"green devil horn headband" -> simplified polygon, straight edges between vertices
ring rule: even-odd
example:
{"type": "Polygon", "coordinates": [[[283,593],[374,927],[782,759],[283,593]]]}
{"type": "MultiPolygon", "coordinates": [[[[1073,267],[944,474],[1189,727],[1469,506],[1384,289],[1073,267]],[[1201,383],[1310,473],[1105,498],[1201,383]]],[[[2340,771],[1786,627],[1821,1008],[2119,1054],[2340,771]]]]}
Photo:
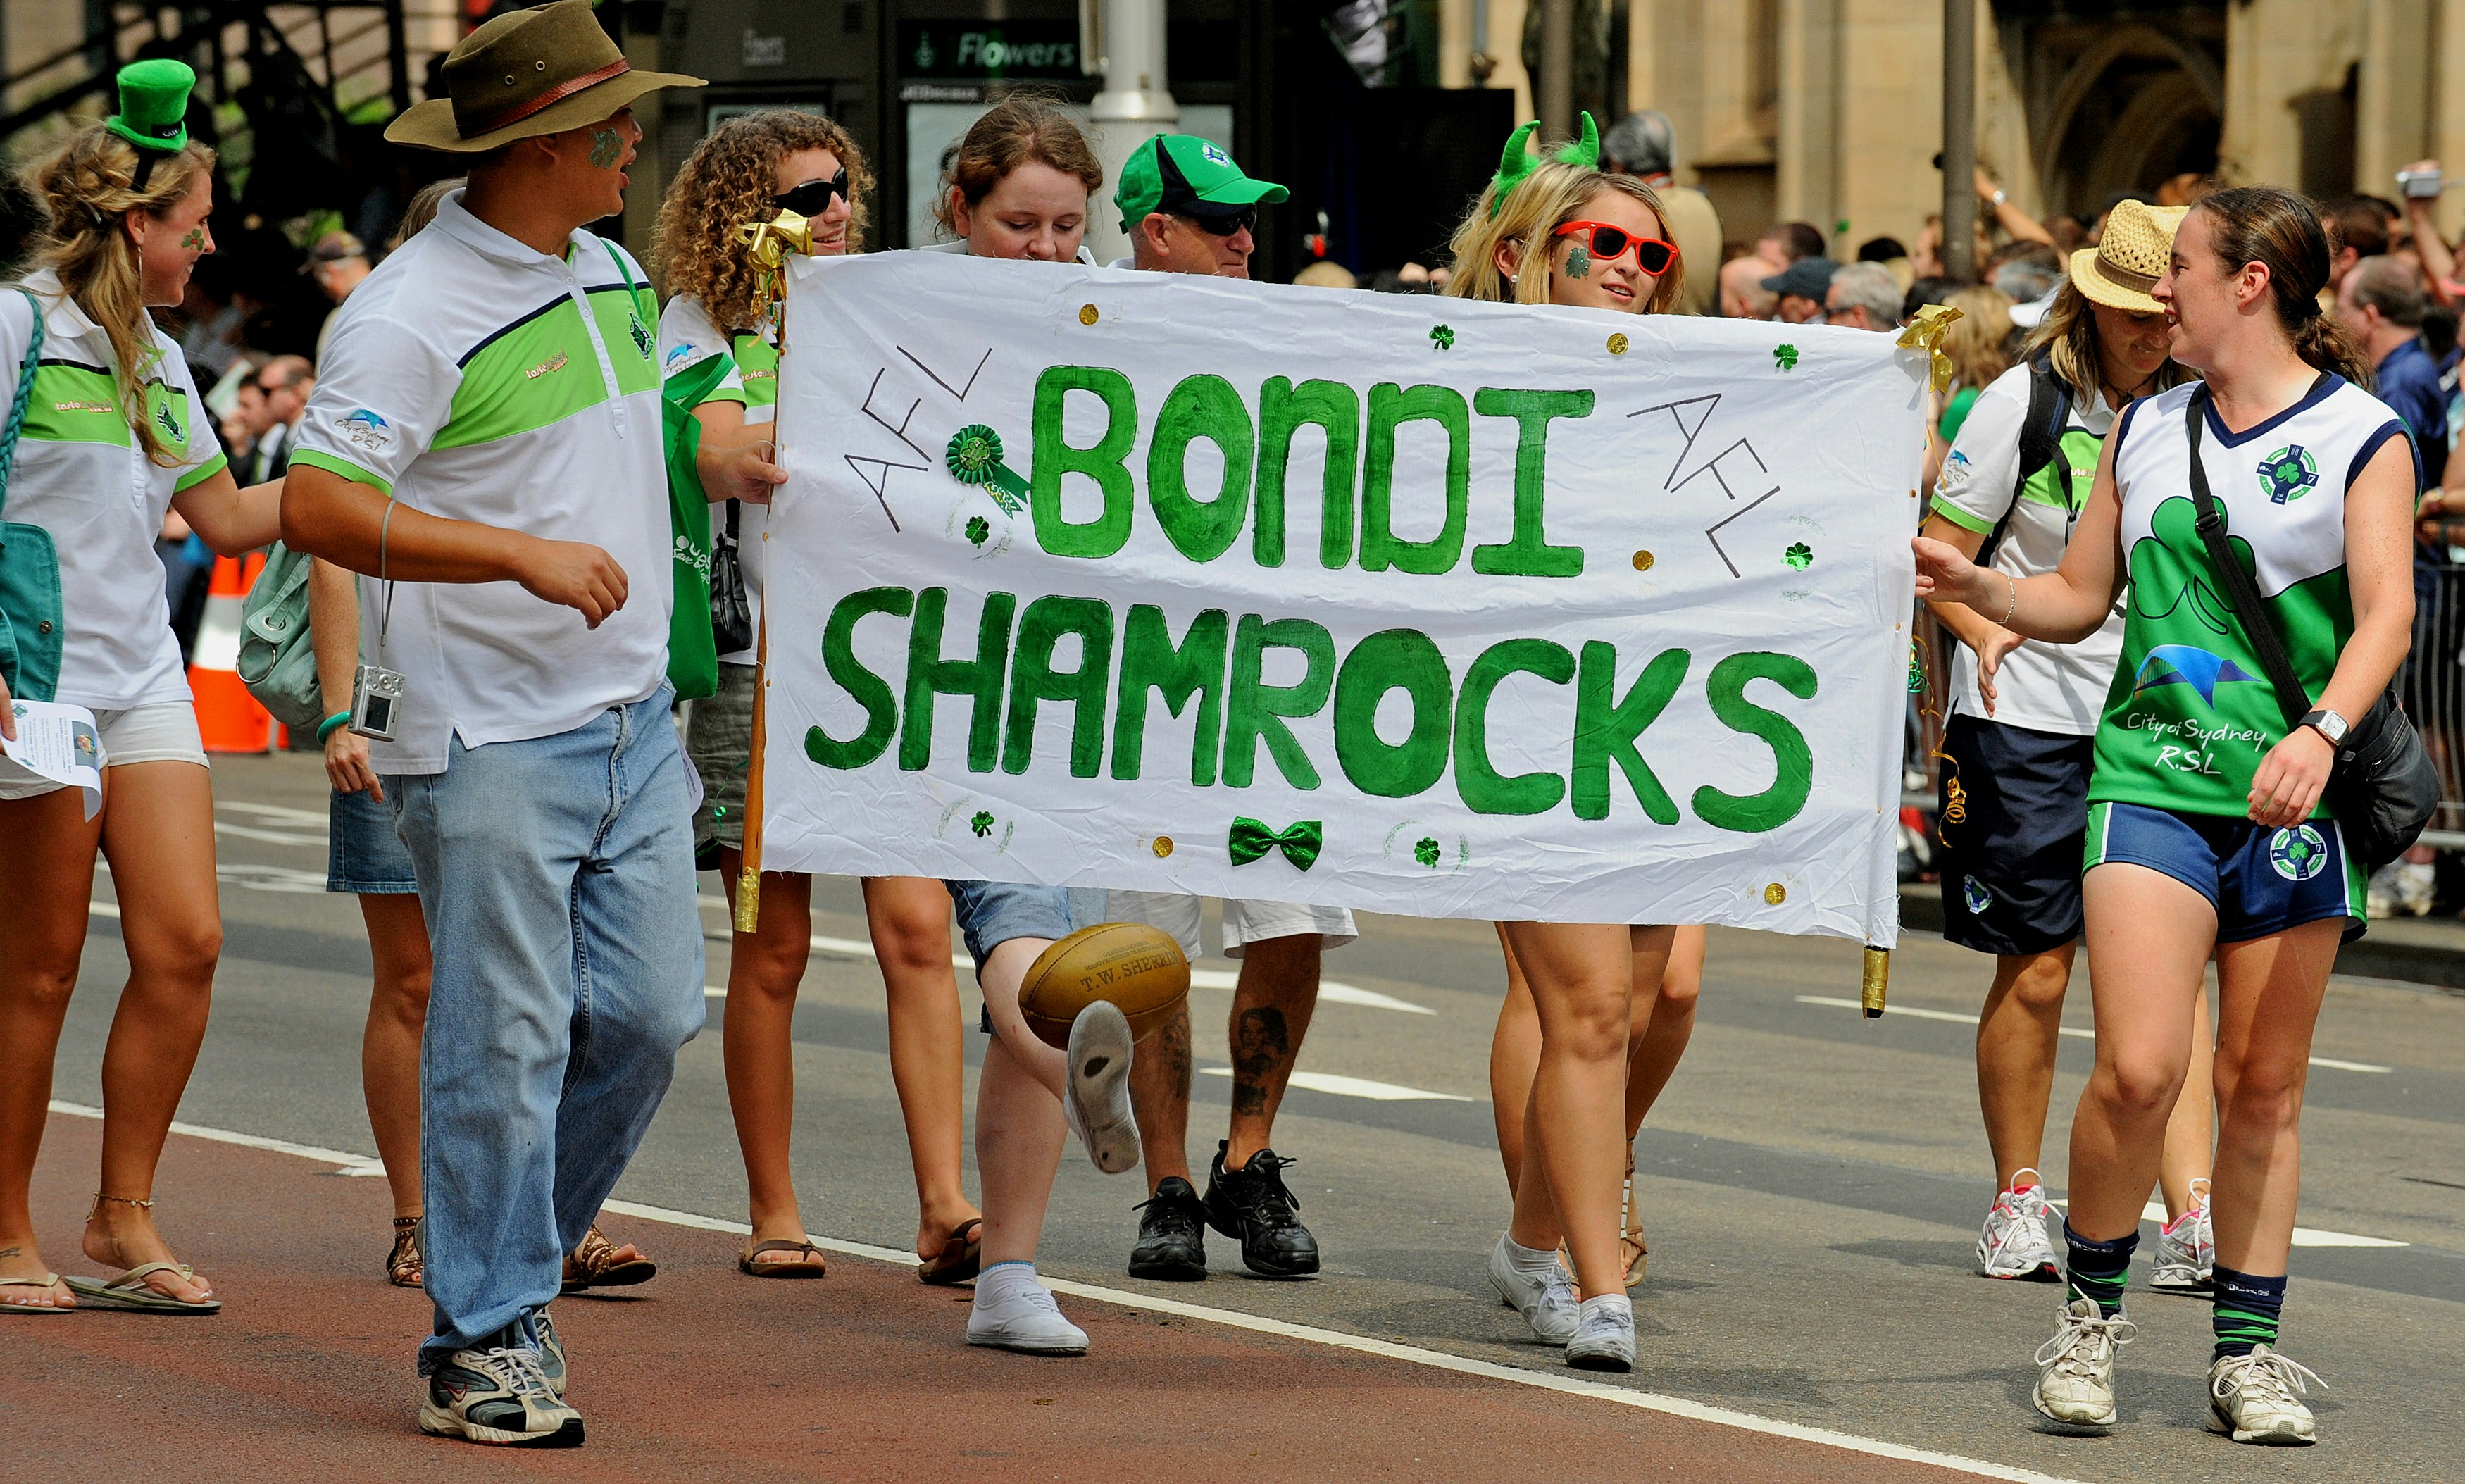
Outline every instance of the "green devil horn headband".
{"type": "MultiPolygon", "coordinates": [[[[1528,142],[1538,126],[1537,121],[1520,125],[1505,143],[1499,170],[1492,184],[1489,214],[1494,220],[1507,197],[1542,161],[1528,149],[1528,142]]],[[[1597,125],[1588,111],[1581,112],[1581,136],[1557,149],[1553,157],[1557,162],[1590,168],[1598,168],[1600,143],[1597,125]]]]}

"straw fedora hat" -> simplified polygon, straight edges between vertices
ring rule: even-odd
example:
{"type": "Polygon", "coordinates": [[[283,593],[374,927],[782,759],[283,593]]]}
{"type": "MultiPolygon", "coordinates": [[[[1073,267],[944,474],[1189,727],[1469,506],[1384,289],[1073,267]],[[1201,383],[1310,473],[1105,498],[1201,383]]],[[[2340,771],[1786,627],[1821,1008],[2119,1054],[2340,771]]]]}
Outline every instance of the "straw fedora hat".
{"type": "Polygon", "coordinates": [[[555,133],[603,121],[642,95],[666,86],[702,86],[703,78],[634,70],[594,17],[590,0],[558,0],[555,4],[503,14],[473,31],[451,51],[441,69],[449,97],[425,100],[394,119],[384,135],[390,142],[419,148],[466,153],[485,151],[521,139],[555,133]]]}
{"type": "Polygon", "coordinates": [[[2127,199],[2112,208],[2099,245],[2076,251],[2070,259],[2071,281],[2091,301],[2137,314],[2163,314],[2164,308],[2149,293],[2168,268],[2172,241],[2188,207],[2156,207],[2127,199]]]}

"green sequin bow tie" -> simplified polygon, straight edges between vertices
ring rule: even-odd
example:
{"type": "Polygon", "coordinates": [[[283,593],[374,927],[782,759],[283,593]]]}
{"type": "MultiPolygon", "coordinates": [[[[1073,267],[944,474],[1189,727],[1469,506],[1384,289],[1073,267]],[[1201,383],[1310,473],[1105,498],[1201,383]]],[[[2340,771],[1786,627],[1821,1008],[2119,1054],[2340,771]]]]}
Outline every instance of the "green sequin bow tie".
{"type": "Polygon", "coordinates": [[[1238,866],[1253,862],[1279,848],[1288,861],[1298,870],[1307,872],[1319,857],[1323,844],[1323,827],[1321,821],[1311,820],[1299,822],[1279,832],[1257,820],[1244,816],[1235,818],[1230,829],[1229,849],[1232,864],[1238,866]]]}
{"type": "Polygon", "coordinates": [[[947,445],[945,463],[952,476],[963,483],[983,487],[1007,514],[1015,515],[1023,508],[1030,492],[1028,482],[1003,462],[1004,449],[999,433],[986,425],[965,426],[954,434],[947,445]]]}

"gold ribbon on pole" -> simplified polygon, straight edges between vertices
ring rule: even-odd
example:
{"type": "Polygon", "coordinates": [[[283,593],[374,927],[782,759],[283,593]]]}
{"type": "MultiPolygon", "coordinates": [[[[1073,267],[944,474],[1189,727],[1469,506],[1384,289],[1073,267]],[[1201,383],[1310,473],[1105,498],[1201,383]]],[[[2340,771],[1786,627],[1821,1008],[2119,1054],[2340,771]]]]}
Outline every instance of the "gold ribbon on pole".
{"type": "Polygon", "coordinates": [[[812,223],[794,211],[781,210],[774,220],[744,223],[735,229],[735,238],[744,245],[754,267],[754,297],[752,308],[756,321],[769,320],[776,327],[778,347],[785,351],[784,317],[772,313],[786,299],[786,261],[790,255],[810,255],[812,251],[812,223]]]}
{"type": "Polygon", "coordinates": [[[1940,346],[1948,326],[1965,316],[1961,310],[1947,305],[1928,304],[1920,309],[1895,342],[1899,347],[1924,350],[1931,358],[1931,389],[1939,394],[1948,389],[1956,370],[1950,359],[1940,346]]]}

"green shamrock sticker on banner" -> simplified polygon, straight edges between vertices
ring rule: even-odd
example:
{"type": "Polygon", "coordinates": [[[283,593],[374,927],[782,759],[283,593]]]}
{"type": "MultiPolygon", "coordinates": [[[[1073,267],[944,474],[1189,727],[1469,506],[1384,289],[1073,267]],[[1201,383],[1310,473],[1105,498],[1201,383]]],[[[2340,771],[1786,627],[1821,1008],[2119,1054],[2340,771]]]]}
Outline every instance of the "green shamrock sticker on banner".
{"type": "Polygon", "coordinates": [[[1782,371],[1793,370],[1799,360],[1799,352],[1793,344],[1784,343],[1775,346],[1773,352],[1776,367],[1782,371]]]}
{"type": "Polygon", "coordinates": [[[966,523],[965,532],[966,538],[972,545],[981,548],[989,537],[989,523],[983,516],[971,516],[966,523]]]}
{"type": "Polygon", "coordinates": [[[1413,851],[1414,859],[1424,867],[1433,869],[1438,865],[1441,858],[1441,849],[1435,837],[1424,836],[1416,842],[1413,851]]]}
{"type": "Polygon", "coordinates": [[[973,833],[979,837],[989,836],[996,818],[988,811],[979,810],[971,818],[970,827],[973,833]]]}
{"type": "Polygon", "coordinates": [[[998,433],[988,426],[979,424],[963,427],[952,436],[946,449],[945,463],[951,475],[961,482],[983,488],[1007,514],[1014,515],[1024,508],[1030,490],[1026,480],[1003,462],[1005,449],[998,433]]]}
{"type": "Polygon", "coordinates": [[[1455,343],[1455,335],[1450,325],[1438,324],[1432,328],[1429,335],[1435,348],[1443,350],[1452,349],[1455,343]]]}
{"type": "Polygon", "coordinates": [[[1789,545],[1785,552],[1785,562],[1793,569],[1802,571],[1810,565],[1814,557],[1809,545],[1800,541],[1789,545]]]}

